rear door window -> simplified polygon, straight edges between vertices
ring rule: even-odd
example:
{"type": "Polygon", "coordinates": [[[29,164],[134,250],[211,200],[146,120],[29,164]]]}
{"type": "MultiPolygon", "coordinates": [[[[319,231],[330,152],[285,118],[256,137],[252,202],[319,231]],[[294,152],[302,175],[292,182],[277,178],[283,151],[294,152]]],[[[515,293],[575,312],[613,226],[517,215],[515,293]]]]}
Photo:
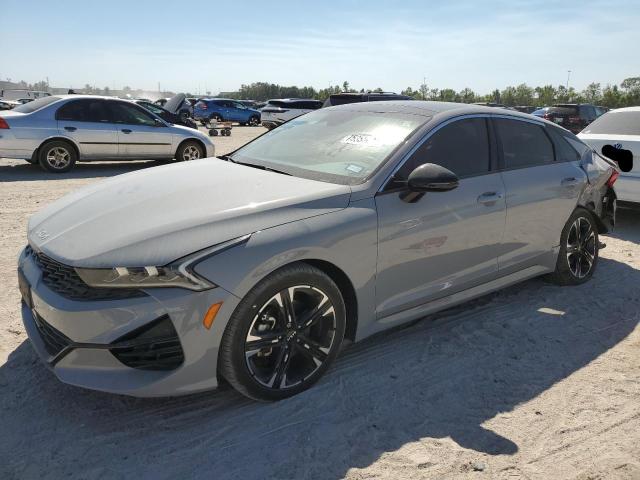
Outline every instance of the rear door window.
{"type": "Polygon", "coordinates": [[[96,99],[82,99],[69,102],[62,106],[56,113],[56,119],[63,121],[95,122],[98,123],[107,123],[112,121],[104,100],[96,99]]]}
{"type": "Polygon", "coordinates": [[[554,153],[552,143],[541,126],[527,122],[517,120],[503,119],[494,119],[498,136],[502,145],[503,156],[506,169],[520,168],[553,163],[554,159],[554,153]]]}

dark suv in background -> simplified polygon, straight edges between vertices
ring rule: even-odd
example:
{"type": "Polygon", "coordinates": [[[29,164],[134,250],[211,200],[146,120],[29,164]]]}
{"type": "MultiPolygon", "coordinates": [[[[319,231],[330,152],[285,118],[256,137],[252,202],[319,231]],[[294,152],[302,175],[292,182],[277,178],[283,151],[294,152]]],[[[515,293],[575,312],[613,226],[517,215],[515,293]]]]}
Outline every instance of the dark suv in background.
{"type": "Polygon", "coordinates": [[[548,108],[542,117],[559,125],[577,134],[597,118],[605,112],[603,108],[588,104],[557,104],[548,108]]]}
{"type": "Polygon", "coordinates": [[[378,101],[403,100],[413,100],[413,97],[398,94],[391,92],[367,92],[365,93],[342,93],[330,95],[330,97],[325,100],[323,107],[327,107],[346,104],[363,102],[378,101]]]}

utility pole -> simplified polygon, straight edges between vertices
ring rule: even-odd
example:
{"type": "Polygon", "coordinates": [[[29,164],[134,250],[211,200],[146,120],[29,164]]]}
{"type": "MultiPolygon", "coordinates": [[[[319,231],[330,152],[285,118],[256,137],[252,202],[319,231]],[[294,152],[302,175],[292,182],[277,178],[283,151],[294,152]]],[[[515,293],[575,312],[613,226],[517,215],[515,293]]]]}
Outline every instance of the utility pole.
{"type": "Polygon", "coordinates": [[[421,88],[423,99],[424,100],[426,100],[426,76],[423,76],[423,84],[421,85],[425,86],[425,89],[423,89],[421,88]]]}
{"type": "Polygon", "coordinates": [[[569,82],[571,71],[572,70],[568,70],[567,73],[568,73],[567,78],[566,86],[567,92],[569,87],[569,82]]]}

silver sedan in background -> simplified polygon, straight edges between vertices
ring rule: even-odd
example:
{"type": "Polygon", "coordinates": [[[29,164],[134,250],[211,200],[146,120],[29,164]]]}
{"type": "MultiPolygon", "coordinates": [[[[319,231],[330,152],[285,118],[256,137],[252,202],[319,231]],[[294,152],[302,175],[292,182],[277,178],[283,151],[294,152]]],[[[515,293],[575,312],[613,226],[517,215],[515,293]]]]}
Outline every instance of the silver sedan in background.
{"type": "Polygon", "coordinates": [[[192,160],[214,156],[214,146],[210,138],[197,130],[168,123],[152,113],[130,102],[107,97],[74,95],[44,97],[17,107],[10,111],[0,113],[0,157],[22,158],[32,163],[39,163],[45,170],[56,173],[68,172],[78,161],[111,160],[155,159],[192,160]]]}

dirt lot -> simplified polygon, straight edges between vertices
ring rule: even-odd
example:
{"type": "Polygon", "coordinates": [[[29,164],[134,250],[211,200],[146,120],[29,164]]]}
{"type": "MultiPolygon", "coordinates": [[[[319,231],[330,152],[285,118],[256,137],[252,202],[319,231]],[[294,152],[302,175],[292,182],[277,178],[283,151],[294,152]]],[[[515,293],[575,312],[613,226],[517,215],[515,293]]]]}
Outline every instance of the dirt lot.
{"type": "MultiPolygon", "coordinates": [[[[620,211],[617,232],[603,239],[607,243],[594,279],[582,287],[560,288],[536,279],[346,349],[326,377],[310,391],[278,404],[257,404],[244,399],[229,389],[183,398],[144,400],[91,392],[61,384],[40,363],[30,348],[20,318],[14,261],[24,243],[28,217],[45,204],[82,185],[110,176],[150,166],[154,163],[81,164],[69,175],[50,175],[24,162],[2,159],[0,163],[0,266],[5,273],[0,290],[0,478],[155,478],[410,479],[640,479],[640,212],[620,211]]],[[[236,128],[232,137],[216,139],[218,154],[226,153],[256,135],[261,128],[236,128]]]]}

